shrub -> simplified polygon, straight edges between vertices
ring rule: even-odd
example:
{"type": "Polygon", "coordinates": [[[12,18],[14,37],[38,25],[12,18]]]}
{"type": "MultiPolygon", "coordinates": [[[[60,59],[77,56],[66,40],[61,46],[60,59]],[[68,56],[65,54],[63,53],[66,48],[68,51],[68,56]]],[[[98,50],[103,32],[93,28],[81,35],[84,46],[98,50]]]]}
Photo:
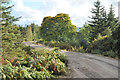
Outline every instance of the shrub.
{"type": "Polygon", "coordinates": [[[80,46],[78,47],[74,46],[76,47],[72,47],[72,51],[78,52],[85,53],[85,49],[82,49],[84,48],[80,46]]]}
{"type": "Polygon", "coordinates": [[[93,41],[92,42],[88,49],[87,48],[87,52],[93,53],[96,54],[101,54],[105,56],[109,56],[110,57],[115,58],[117,55],[115,51],[113,51],[114,45],[114,43],[117,41],[113,40],[113,38],[112,37],[104,36],[100,36],[100,33],[98,37],[98,38],[93,41]]]}
{"type": "Polygon", "coordinates": [[[17,78],[21,79],[25,78],[23,79],[40,79],[53,78],[54,77],[49,71],[44,68],[44,69],[45,70],[40,72],[35,70],[36,69],[31,69],[30,67],[20,66],[22,65],[18,66],[12,66],[12,65],[8,60],[7,62],[8,64],[3,67],[2,70],[2,78],[7,79],[19,79],[17,78]]]}
{"type": "Polygon", "coordinates": [[[113,58],[117,57],[117,53],[113,52],[115,51],[110,50],[110,51],[103,52],[102,54],[105,56],[112,57],[113,58]]]}
{"type": "MultiPolygon", "coordinates": [[[[2,78],[7,79],[12,79],[10,78],[14,79],[21,78],[29,79],[27,78],[36,79],[42,79],[55,78],[55,75],[59,75],[67,73],[66,72],[67,59],[65,55],[66,54],[60,53],[58,48],[56,48],[52,51],[46,50],[41,50],[37,51],[37,49],[33,50],[33,49],[28,50],[32,52],[32,54],[27,54],[23,57],[21,58],[7,59],[9,60],[2,58],[4,65],[3,63],[2,74],[2,78]]],[[[29,49],[28,47],[25,48],[29,49]]]]}
{"type": "Polygon", "coordinates": [[[41,42],[42,41],[36,43],[41,43],[47,46],[52,47],[59,47],[61,49],[71,50],[72,48],[70,44],[61,42],[51,41],[47,41],[41,42]]]}
{"type": "Polygon", "coordinates": [[[91,53],[96,54],[101,54],[101,52],[98,48],[97,50],[91,50],[91,53]]]}

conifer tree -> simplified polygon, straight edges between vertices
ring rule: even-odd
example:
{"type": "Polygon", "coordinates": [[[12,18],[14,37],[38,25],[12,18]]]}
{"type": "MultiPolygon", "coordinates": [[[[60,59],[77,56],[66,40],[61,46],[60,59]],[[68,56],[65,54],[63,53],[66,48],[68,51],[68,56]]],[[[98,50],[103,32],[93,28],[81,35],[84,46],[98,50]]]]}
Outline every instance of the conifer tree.
{"type": "Polygon", "coordinates": [[[36,40],[37,38],[36,30],[34,30],[33,35],[33,39],[36,40]]]}
{"type": "Polygon", "coordinates": [[[108,22],[108,27],[113,31],[118,25],[118,20],[119,19],[115,18],[115,12],[113,8],[113,5],[111,5],[110,8],[108,15],[108,20],[107,18],[108,22]]]}
{"type": "Polygon", "coordinates": [[[25,32],[25,27],[23,27],[19,25],[19,29],[22,37],[25,38],[26,36],[26,32],[25,34],[26,30],[25,32]]]}
{"type": "Polygon", "coordinates": [[[14,5],[10,6],[9,7],[9,3],[5,2],[1,4],[2,11],[2,15],[1,20],[0,22],[3,24],[1,24],[2,26],[1,25],[2,31],[2,43],[3,53],[10,53],[8,54],[13,53],[15,52],[14,47],[15,49],[15,43],[20,43],[22,40],[22,36],[21,38],[20,31],[18,29],[17,25],[14,24],[14,22],[19,20],[20,17],[18,18],[13,17],[15,16],[11,16],[11,11],[13,10],[11,10],[13,6],[14,5]]]}
{"type": "Polygon", "coordinates": [[[19,18],[21,18],[21,17],[15,18],[14,16],[11,16],[11,11],[12,11],[12,8],[14,5],[13,5],[12,6],[10,5],[10,6],[8,6],[9,5],[9,2],[4,2],[1,4],[1,10],[2,10],[1,12],[2,12],[2,19],[1,22],[2,22],[2,25],[6,26],[14,23],[12,22],[19,21],[19,18]],[[8,7],[7,6],[8,6],[8,7]]]}
{"type": "Polygon", "coordinates": [[[36,27],[35,23],[33,23],[30,25],[32,29],[33,39],[34,40],[38,39],[37,38],[37,33],[36,35],[37,32],[36,31],[37,25],[36,27]]]}
{"type": "Polygon", "coordinates": [[[120,21],[118,25],[119,25],[116,29],[115,27],[115,31],[114,29],[112,36],[115,42],[114,43],[114,48],[113,49],[116,53],[117,51],[118,58],[120,59],[120,21]]]}
{"type": "Polygon", "coordinates": [[[32,37],[33,38],[31,26],[27,26],[26,29],[26,37],[28,41],[32,41],[32,37]]]}
{"type": "Polygon", "coordinates": [[[92,27],[91,33],[92,33],[91,39],[94,40],[92,39],[97,38],[98,33],[102,33],[100,32],[104,31],[106,24],[106,14],[105,9],[102,5],[101,7],[101,4],[99,0],[96,1],[98,2],[94,2],[94,7],[96,7],[92,9],[91,13],[93,14],[92,17],[89,17],[93,20],[89,21],[88,21],[90,26],[92,27]]]}

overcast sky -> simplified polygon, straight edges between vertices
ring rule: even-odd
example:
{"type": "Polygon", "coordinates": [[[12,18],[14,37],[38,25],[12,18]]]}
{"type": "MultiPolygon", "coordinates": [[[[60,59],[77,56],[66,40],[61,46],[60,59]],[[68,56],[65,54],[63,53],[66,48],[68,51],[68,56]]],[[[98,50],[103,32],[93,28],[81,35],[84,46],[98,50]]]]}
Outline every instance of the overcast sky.
{"type": "MultiPolygon", "coordinates": [[[[82,27],[84,23],[88,20],[89,20],[88,16],[91,16],[91,8],[94,8],[94,2],[98,0],[15,0],[12,2],[16,5],[13,8],[13,12],[11,13],[17,17],[22,16],[22,18],[16,23],[22,25],[29,24],[33,22],[39,25],[41,25],[42,21],[45,16],[54,16],[59,13],[64,13],[69,14],[69,15],[71,19],[72,23],[78,27],[82,27]]],[[[120,0],[100,0],[101,4],[102,5],[106,7],[104,8],[108,11],[111,4],[113,4],[116,16],[118,16],[118,1],[120,1],[120,0]]]]}

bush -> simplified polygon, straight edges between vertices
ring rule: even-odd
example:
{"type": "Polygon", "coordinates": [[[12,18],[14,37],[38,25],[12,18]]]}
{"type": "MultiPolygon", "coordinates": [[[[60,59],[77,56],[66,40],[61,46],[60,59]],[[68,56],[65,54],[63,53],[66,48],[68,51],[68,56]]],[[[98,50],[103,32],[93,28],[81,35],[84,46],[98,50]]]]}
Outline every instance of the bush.
{"type": "Polygon", "coordinates": [[[18,58],[22,58],[25,54],[26,56],[26,52],[23,48],[27,47],[25,45],[20,43],[21,44],[18,44],[14,45],[14,44],[9,47],[11,48],[5,48],[5,50],[3,50],[3,52],[2,57],[6,59],[8,59],[14,56],[14,58],[17,57],[18,58]],[[22,54],[21,55],[21,53],[22,53],[22,54]]]}
{"type": "Polygon", "coordinates": [[[105,56],[112,57],[113,58],[117,57],[117,53],[113,52],[115,51],[110,50],[110,51],[103,52],[102,54],[105,56]]]}
{"type": "Polygon", "coordinates": [[[112,39],[114,38],[106,36],[100,36],[99,34],[98,38],[93,41],[92,42],[88,49],[87,48],[87,52],[93,53],[96,54],[100,54],[105,56],[109,56],[110,57],[115,58],[117,55],[115,51],[113,51],[114,45],[114,44],[116,41],[112,39]]]}
{"type": "Polygon", "coordinates": [[[32,51],[33,50],[32,47],[28,46],[27,46],[22,49],[28,53],[26,54],[33,54],[32,51]]]}
{"type": "Polygon", "coordinates": [[[7,60],[7,65],[5,65],[2,69],[2,78],[7,79],[24,79],[22,78],[27,79],[40,79],[53,78],[54,77],[49,71],[44,68],[44,70],[40,72],[35,70],[36,69],[31,69],[30,67],[20,66],[22,65],[18,66],[12,66],[12,64],[8,61],[7,60]]]}
{"type": "Polygon", "coordinates": [[[72,51],[78,52],[85,53],[85,49],[82,49],[84,48],[80,46],[78,47],[74,46],[76,47],[72,47],[72,51]]]}
{"type": "Polygon", "coordinates": [[[36,43],[40,43],[50,47],[59,47],[61,49],[72,50],[72,48],[70,44],[61,42],[51,41],[39,41],[36,43]]]}
{"type": "Polygon", "coordinates": [[[23,48],[26,50],[28,50],[33,54],[29,54],[29,53],[25,55],[25,56],[21,58],[16,58],[18,57],[11,59],[6,59],[2,58],[3,63],[2,74],[2,78],[7,79],[15,78],[13,79],[22,78],[29,79],[27,78],[36,79],[42,79],[55,78],[55,75],[59,75],[67,73],[66,72],[67,59],[65,55],[66,54],[60,53],[58,48],[55,48],[53,51],[43,50],[44,49],[37,51],[37,49],[34,50],[28,47],[23,48]]]}
{"type": "Polygon", "coordinates": [[[98,48],[97,50],[91,50],[91,53],[96,54],[101,54],[101,52],[98,48]]]}

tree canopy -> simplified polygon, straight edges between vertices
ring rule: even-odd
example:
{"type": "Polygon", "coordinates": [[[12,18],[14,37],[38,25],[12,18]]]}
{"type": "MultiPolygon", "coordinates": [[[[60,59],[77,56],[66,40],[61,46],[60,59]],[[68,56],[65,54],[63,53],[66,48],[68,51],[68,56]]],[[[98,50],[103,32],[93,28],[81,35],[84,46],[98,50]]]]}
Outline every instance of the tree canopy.
{"type": "Polygon", "coordinates": [[[70,18],[68,14],[65,14],[61,13],[59,14],[58,14],[54,17],[48,16],[44,18],[40,28],[40,33],[42,38],[46,40],[59,40],[60,37],[62,37],[62,35],[66,35],[70,32],[75,32],[77,28],[76,27],[76,26],[72,24],[70,18]]]}

